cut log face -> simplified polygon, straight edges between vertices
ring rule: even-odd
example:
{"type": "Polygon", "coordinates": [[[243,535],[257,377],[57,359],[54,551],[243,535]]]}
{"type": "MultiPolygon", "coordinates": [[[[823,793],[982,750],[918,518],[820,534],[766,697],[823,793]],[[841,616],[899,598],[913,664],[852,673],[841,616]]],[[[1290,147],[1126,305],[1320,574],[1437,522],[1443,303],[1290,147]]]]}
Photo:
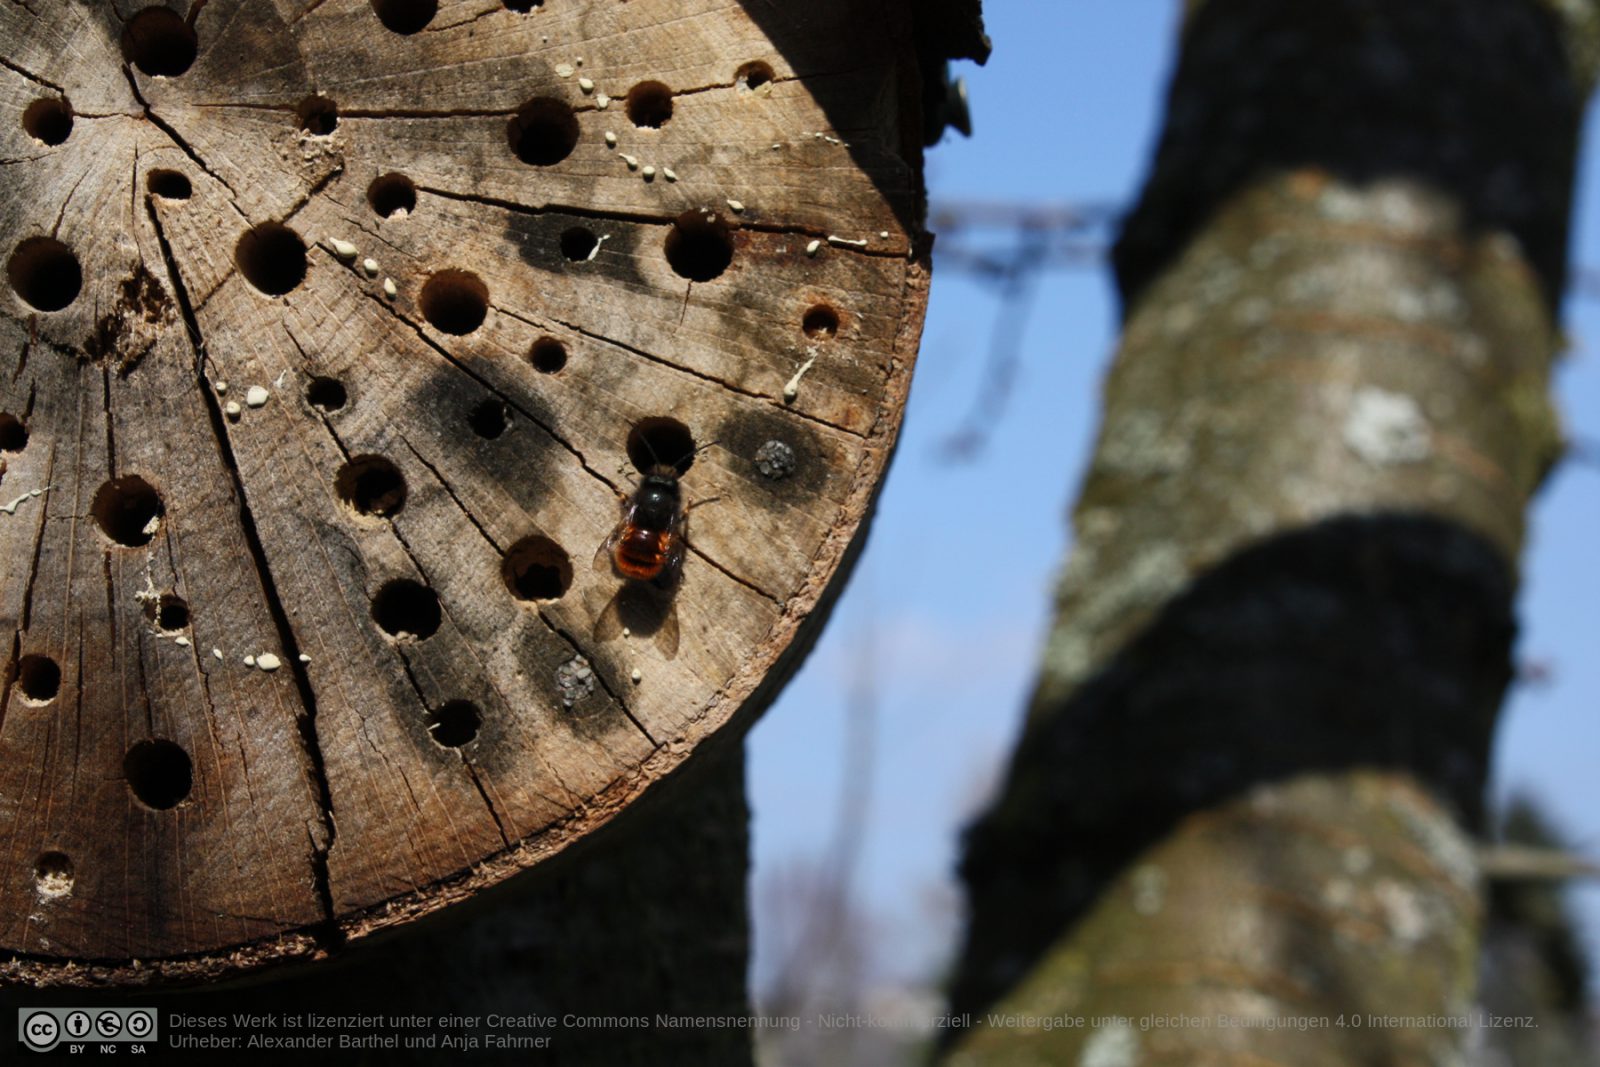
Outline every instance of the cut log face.
{"type": "Polygon", "coordinates": [[[138,970],[193,977],[294,956],[427,912],[540,861],[601,826],[719,729],[748,720],[798,661],[858,542],[898,428],[926,297],[914,63],[900,5],[864,19],[847,0],[805,5],[804,17],[714,3],[446,0],[205,0],[169,5],[63,1],[0,4],[0,258],[0,620],[12,630],[0,716],[0,937],[12,977],[37,982],[125,981],[138,970]],[[691,514],[679,581],[641,590],[599,554],[643,474],[670,465],[691,514]]]}

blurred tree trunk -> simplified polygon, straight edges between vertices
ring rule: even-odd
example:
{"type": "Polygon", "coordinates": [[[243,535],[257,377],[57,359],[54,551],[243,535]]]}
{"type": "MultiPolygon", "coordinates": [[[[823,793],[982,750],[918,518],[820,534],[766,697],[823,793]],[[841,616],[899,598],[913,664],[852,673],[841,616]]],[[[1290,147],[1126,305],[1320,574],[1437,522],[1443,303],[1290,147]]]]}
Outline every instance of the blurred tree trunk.
{"type": "Polygon", "coordinates": [[[971,830],[964,862],[972,919],[951,992],[954,1011],[978,1013],[950,1050],[951,1063],[1415,1064],[1445,1062],[1468,1041],[1482,912],[1474,850],[1496,713],[1511,674],[1512,606],[1526,504],[1561,449],[1547,384],[1556,354],[1576,132],[1595,65],[1600,4],[1513,0],[1329,0],[1313,5],[1258,0],[1191,1],[1155,168],[1116,248],[1126,332],[1105,387],[1104,422],[1074,516],[1075,538],[1026,725],[998,800],[971,830]]]}

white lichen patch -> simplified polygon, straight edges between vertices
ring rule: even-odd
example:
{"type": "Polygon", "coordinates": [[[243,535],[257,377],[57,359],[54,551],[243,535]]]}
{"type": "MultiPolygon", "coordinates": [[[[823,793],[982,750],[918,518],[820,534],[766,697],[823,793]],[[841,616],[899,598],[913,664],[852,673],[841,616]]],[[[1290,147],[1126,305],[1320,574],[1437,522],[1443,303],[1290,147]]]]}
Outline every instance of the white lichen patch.
{"type": "Polygon", "coordinates": [[[578,84],[580,91],[586,94],[592,93],[595,89],[595,84],[593,80],[587,76],[579,77],[578,84]]]}
{"type": "Polygon", "coordinates": [[[344,261],[353,261],[359,251],[355,245],[340,239],[332,239],[330,243],[333,251],[338,258],[344,261]]]}
{"type": "Polygon", "coordinates": [[[1133,409],[1120,414],[1106,425],[1098,463],[1105,469],[1135,476],[1170,475],[1185,469],[1191,458],[1191,436],[1181,418],[1175,420],[1167,413],[1146,409],[1133,409]]]}
{"type": "Polygon", "coordinates": [[[246,405],[252,408],[259,408],[265,405],[270,398],[270,393],[265,386],[253,385],[248,390],[246,396],[246,405]]]}
{"type": "Polygon", "coordinates": [[[395,299],[397,295],[397,288],[396,284],[392,278],[386,277],[382,284],[382,289],[386,297],[391,300],[395,299]]]}
{"type": "Polygon", "coordinates": [[[1392,937],[1406,947],[1414,946],[1429,934],[1430,926],[1424,901],[1420,893],[1392,879],[1384,879],[1375,886],[1373,894],[1392,937]]]}
{"type": "Polygon", "coordinates": [[[279,657],[272,653],[268,652],[264,652],[256,657],[256,665],[260,670],[270,672],[278,670],[282,665],[279,657]]]}
{"type": "Polygon", "coordinates": [[[745,206],[742,201],[730,198],[726,200],[727,205],[732,212],[736,214],[740,214],[745,210],[745,206]]]}
{"type": "Polygon", "coordinates": [[[604,142],[609,147],[615,147],[618,142],[617,134],[611,130],[604,131],[604,142]]]}
{"type": "Polygon", "coordinates": [[[554,70],[557,75],[562,78],[570,78],[575,72],[575,68],[572,64],[566,63],[560,63],[555,66],[554,70]]]}
{"type": "Polygon", "coordinates": [[[806,254],[811,257],[815,257],[818,253],[822,246],[822,240],[814,239],[806,245],[805,250],[806,254]]]}
{"type": "Polygon", "coordinates": [[[379,270],[379,263],[374,259],[369,257],[362,260],[362,268],[368,277],[375,277],[379,270]]]}
{"type": "Polygon", "coordinates": [[[1352,396],[1342,430],[1345,445],[1367,462],[1378,467],[1422,461],[1430,455],[1432,447],[1430,424],[1413,397],[1372,386],[1362,386],[1352,396]]]}
{"type": "Polygon", "coordinates": [[[1093,1032],[1084,1045],[1078,1061],[1078,1067],[1137,1067],[1142,1058],[1139,1037],[1131,1024],[1120,1019],[1114,1019],[1108,1024],[1093,1032]]]}
{"type": "Polygon", "coordinates": [[[596,95],[595,102],[597,110],[603,111],[608,109],[612,99],[608,94],[601,92],[596,95]]]}
{"type": "Polygon", "coordinates": [[[1337,877],[1330,880],[1324,887],[1321,895],[1323,903],[1331,908],[1343,910],[1353,906],[1358,896],[1356,885],[1347,878],[1337,877]]]}

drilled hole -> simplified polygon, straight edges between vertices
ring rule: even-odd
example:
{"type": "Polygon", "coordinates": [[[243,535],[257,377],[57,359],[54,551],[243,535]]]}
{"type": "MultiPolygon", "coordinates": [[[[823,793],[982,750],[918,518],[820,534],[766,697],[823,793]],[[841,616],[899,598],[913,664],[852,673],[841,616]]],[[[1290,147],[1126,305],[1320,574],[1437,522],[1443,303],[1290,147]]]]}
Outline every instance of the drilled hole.
{"type": "Polygon", "coordinates": [[[372,618],[383,631],[398,639],[426,639],[436,633],[442,621],[442,612],[437,595],[429,588],[409,579],[399,579],[387,583],[377,593],[372,602],[372,618]]]}
{"type": "Polygon", "coordinates": [[[563,257],[569,261],[576,262],[586,261],[592,258],[599,243],[594,233],[585,227],[572,227],[563,232],[560,239],[560,247],[563,257]]]}
{"type": "Polygon", "coordinates": [[[275,296],[287,293],[303,282],[307,268],[307,251],[304,242],[295,231],[280,223],[267,221],[252,228],[239,237],[235,250],[235,263],[250,284],[263,293],[275,296]]]}
{"type": "Polygon", "coordinates": [[[425,319],[441,332],[458,336],[471,333],[482,324],[486,316],[489,296],[487,287],[477,275],[468,271],[451,268],[434,273],[424,284],[420,294],[419,305],[425,319]]]}
{"type": "Polygon", "coordinates": [[[635,468],[642,473],[649,473],[661,467],[672,467],[681,475],[689,470],[694,460],[695,442],[687,426],[672,417],[645,418],[635,424],[629,434],[626,445],[627,453],[635,468]]]}
{"type": "Polygon", "coordinates": [[[626,115],[635,126],[643,128],[660,128],[671,119],[673,112],[672,92],[669,87],[658,81],[647,81],[636,84],[628,93],[626,99],[626,115]]]}
{"type": "Polygon", "coordinates": [[[58,851],[47,851],[40,854],[36,859],[33,872],[36,892],[43,897],[59,897],[69,895],[72,891],[75,879],[73,866],[69,857],[58,851]]]}
{"type": "Polygon", "coordinates": [[[721,275],[732,262],[733,246],[730,227],[720,216],[702,211],[688,211],[679,216],[666,236],[664,247],[668,263],[679,276],[698,282],[709,281],[721,275]]]}
{"type": "Polygon", "coordinates": [[[735,82],[736,88],[747,91],[755,91],[772,82],[774,78],[774,72],[770,65],[761,61],[753,61],[740,66],[735,74],[735,82]]]}
{"type": "Polygon", "coordinates": [[[531,363],[540,373],[553,374],[565,368],[567,361],[567,351],[565,345],[554,338],[546,336],[535,341],[530,350],[529,357],[531,363]]]}
{"type": "Polygon", "coordinates": [[[16,417],[8,413],[0,412],[0,451],[11,452],[19,452],[26,448],[29,436],[26,426],[16,417]]]}
{"type": "Polygon", "coordinates": [[[148,76],[177,76],[189,69],[197,56],[198,40],[195,30],[174,11],[166,7],[152,6],[142,10],[126,22],[121,39],[123,58],[148,76]]]}
{"type": "Polygon", "coordinates": [[[25,239],[18,244],[7,262],[7,276],[12,289],[29,305],[41,311],[58,311],[68,306],[78,296],[82,286],[82,273],[77,258],[68,246],[55,238],[38,236],[25,239]]]}
{"type": "Polygon", "coordinates": [[[509,10],[520,13],[527,13],[535,9],[543,6],[543,0],[504,0],[504,6],[509,10]]]}
{"type": "Polygon", "coordinates": [[[477,735],[482,719],[479,709],[471,701],[455,700],[447,703],[429,715],[427,725],[429,731],[435,742],[444,747],[460,747],[474,740],[477,735]]]}
{"type": "Polygon", "coordinates": [[[335,491],[343,502],[359,514],[380,517],[392,516],[403,508],[407,495],[406,483],[399,469],[387,458],[376,455],[360,455],[349,460],[339,471],[335,480],[335,491]]]}
{"type": "Polygon", "coordinates": [[[805,335],[816,340],[826,340],[835,337],[840,327],[840,319],[837,311],[828,305],[820,304],[813,306],[806,311],[802,321],[802,328],[805,335]]]}
{"type": "Polygon", "coordinates": [[[305,132],[317,136],[325,136],[331,134],[338,125],[337,107],[334,101],[322,95],[312,95],[303,100],[295,107],[300,129],[305,132]]]}
{"type": "Polygon", "coordinates": [[[390,172],[375,178],[368,186],[367,195],[369,203],[375,213],[384,218],[401,217],[415,211],[417,199],[414,183],[404,173],[390,172]]]}
{"type": "Polygon", "coordinates": [[[128,751],[123,762],[124,775],[132,792],[141,803],[152,809],[165,810],[173,808],[187,797],[192,789],[193,773],[190,757],[179,745],[164,739],[140,741],[128,751]]]}
{"type": "Polygon", "coordinates": [[[569,156],[575,147],[579,136],[579,123],[571,107],[563,101],[552,98],[536,98],[524,104],[508,123],[508,142],[513,152],[522,162],[539,166],[549,166],[560,162],[569,156]]]}
{"type": "Polygon", "coordinates": [[[473,431],[481,438],[494,439],[502,435],[508,427],[510,415],[509,407],[502,401],[491,398],[483,401],[476,406],[469,415],[468,420],[473,431]]]}
{"type": "Polygon", "coordinates": [[[347,391],[342,382],[333,377],[315,377],[309,383],[306,394],[307,400],[312,406],[326,412],[332,412],[342,409],[348,401],[347,391]]]}
{"type": "Polygon", "coordinates": [[[105,535],[117,544],[132,547],[148,544],[154,537],[164,513],[164,506],[157,491],[140,476],[130,475],[104,483],[96,493],[91,504],[91,514],[105,535]]]}
{"type": "Polygon", "coordinates": [[[192,186],[188,177],[179,171],[168,169],[157,169],[149,172],[147,179],[147,190],[153,195],[172,200],[186,200],[192,196],[192,186]]]}
{"type": "Polygon", "coordinates": [[[522,600],[554,600],[565,594],[571,585],[573,573],[570,557],[559,544],[541,535],[531,535],[516,542],[505,554],[502,566],[502,575],[507,587],[514,596],[522,600]]]}
{"type": "Polygon", "coordinates": [[[16,686],[22,697],[33,704],[42,705],[54,700],[59,693],[62,675],[59,666],[51,657],[35,654],[22,656],[18,664],[16,686]]]}
{"type": "Polygon", "coordinates": [[[371,5],[380,22],[392,32],[405,35],[413,34],[424,28],[433,18],[437,12],[437,0],[371,0],[371,5]]]}
{"type": "Polygon", "coordinates": [[[155,599],[146,602],[146,614],[159,630],[165,633],[176,633],[187,629],[190,624],[190,610],[185,600],[174,594],[164,594],[155,599]]]}
{"type": "Polygon", "coordinates": [[[46,145],[54,146],[63,143],[69,136],[73,126],[73,112],[67,100],[57,97],[44,97],[34,101],[23,111],[22,124],[25,132],[46,145]]]}

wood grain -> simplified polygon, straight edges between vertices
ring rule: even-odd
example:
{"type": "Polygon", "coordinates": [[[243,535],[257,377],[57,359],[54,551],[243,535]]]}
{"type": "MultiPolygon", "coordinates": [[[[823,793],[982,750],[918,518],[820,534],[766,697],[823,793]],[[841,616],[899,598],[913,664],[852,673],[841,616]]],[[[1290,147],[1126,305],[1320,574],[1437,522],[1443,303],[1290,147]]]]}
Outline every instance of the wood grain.
{"type": "Polygon", "coordinates": [[[395,32],[366,0],[210,0],[159,11],[119,2],[0,4],[0,254],[7,258],[0,349],[0,625],[11,629],[0,722],[0,977],[46,985],[202,975],[325,952],[330,945],[426,913],[542,860],[598,828],[718,731],[747,724],[802,656],[860,539],[899,425],[927,294],[916,117],[900,105],[918,89],[903,7],[821,3],[782,21],[728,2],[549,3],[519,14],[496,0],[445,0],[417,32],[395,32]],[[677,642],[597,627],[623,584],[589,563],[639,476],[629,439],[666,417],[703,447],[683,477],[691,546],[673,602],[677,642]],[[556,587],[528,600],[505,579],[508,552],[543,538],[556,587]],[[775,441],[794,457],[791,471],[758,460],[775,441]]]}

